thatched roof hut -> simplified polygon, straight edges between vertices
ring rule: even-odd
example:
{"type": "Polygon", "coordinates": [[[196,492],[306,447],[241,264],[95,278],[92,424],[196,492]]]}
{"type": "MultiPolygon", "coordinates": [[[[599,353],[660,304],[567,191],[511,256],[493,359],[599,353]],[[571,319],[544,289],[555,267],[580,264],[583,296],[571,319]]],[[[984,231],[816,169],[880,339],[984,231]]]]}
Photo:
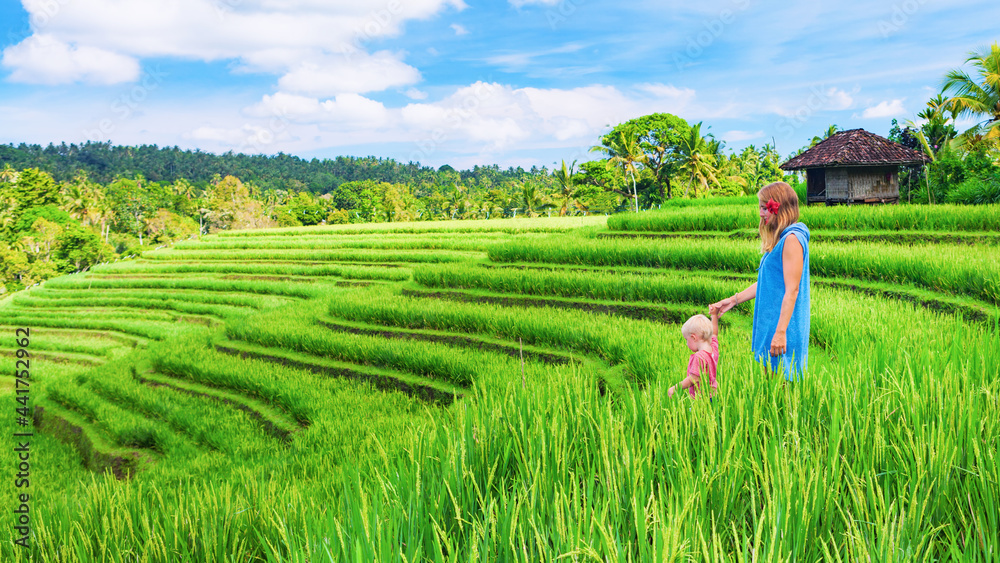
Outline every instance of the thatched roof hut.
{"type": "Polygon", "coordinates": [[[837,133],[780,166],[784,170],[806,170],[808,203],[823,202],[829,205],[839,203],[894,203],[899,199],[898,166],[917,166],[931,161],[921,152],[905,147],[862,129],[854,129],[837,133]]]}

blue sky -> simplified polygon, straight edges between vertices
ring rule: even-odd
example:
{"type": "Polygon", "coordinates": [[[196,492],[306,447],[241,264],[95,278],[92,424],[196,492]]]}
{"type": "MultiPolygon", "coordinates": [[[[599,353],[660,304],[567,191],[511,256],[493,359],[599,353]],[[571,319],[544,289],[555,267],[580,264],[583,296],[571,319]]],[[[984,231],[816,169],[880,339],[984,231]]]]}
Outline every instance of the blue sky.
{"type": "Polygon", "coordinates": [[[319,158],[341,155],[375,155],[432,165],[552,166],[554,162],[592,159],[587,150],[609,126],[650,112],[668,112],[705,125],[731,149],[774,142],[782,155],[794,151],[831,124],[887,134],[892,119],[910,120],[939,89],[944,72],[961,66],[970,52],[1000,40],[1000,3],[989,1],[814,2],[791,5],[744,0],[677,2],[578,0],[520,0],[481,2],[466,0],[147,0],[127,3],[117,0],[0,0],[0,143],[58,143],[90,140],[196,148],[211,152],[286,153],[319,158]]]}

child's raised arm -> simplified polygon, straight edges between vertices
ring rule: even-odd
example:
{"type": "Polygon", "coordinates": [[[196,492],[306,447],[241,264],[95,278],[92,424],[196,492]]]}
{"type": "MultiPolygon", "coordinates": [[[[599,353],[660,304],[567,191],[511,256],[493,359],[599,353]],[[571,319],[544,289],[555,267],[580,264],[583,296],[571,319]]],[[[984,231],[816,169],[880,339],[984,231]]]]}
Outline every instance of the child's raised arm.
{"type": "Polygon", "coordinates": [[[682,390],[687,389],[695,385],[695,380],[689,375],[677,385],[673,386],[668,389],[668,398],[673,396],[676,392],[679,386],[682,390]]]}
{"type": "Polygon", "coordinates": [[[714,336],[718,337],[719,333],[719,326],[718,326],[720,314],[719,307],[710,307],[711,318],[712,324],[712,331],[714,336]]]}

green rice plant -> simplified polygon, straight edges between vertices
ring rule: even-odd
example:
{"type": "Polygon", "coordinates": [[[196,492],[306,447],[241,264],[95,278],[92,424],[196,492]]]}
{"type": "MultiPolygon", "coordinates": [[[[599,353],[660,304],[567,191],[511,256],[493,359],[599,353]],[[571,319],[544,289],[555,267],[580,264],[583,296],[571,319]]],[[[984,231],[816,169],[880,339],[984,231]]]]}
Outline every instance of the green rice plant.
{"type": "Polygon", "coordinates": [[[367,290],[341,294],[328,300],[328,312],[334,317],[379,325],[418,329],[428,329],[485,335],[506,340],[521,339],[527,344],[589,354],[602,358],[611,365],[626,364],[630,375],[640,382],[654,379],[665,373],[681,373],[689,356],[680,351],[683,346],[679,328],[656,323],[559,309],[544,309],[544,315],[532,309],[485,304],[444,302],[439,300],[394,295],[387,290],[367,290]]]}
{"type": "MultiPolygon", "coordinates": [[[[100,338],[94,335],[83,335],[79,333],[63,335],[42,329],[35,328],[30,339],[31,350],[78,353],[110,359],[132,350],[132,345],[123,344],[120,340],[105,338],[100,338]]],[[[12,328],[9,333],[15,333],[12,328]]]]}
{"type": "Polygon", "coordinates": [[[259,423],[244,411],[201,397],[192,396],[164,386],[153,387],[142,383],[132,376],[127,376],[127,369],[94,370],[86,375],[85,386],[103,399],[113,403],[120,407],[134,410],[150,418],[164,423],[176,432],[181,432],[190,437],[195,443],[240,458],[275,455],[280,449],[279,442],[262,430],[259,423]]]}
{"type": "Polygon", "coordinates": [[[315,301],[292,308],[285,308],[227,323],[226,330],[227,337],[268,347],[294,350],[356,364],[396,369],[424,377],[441,379],[461,386],[468,386],[486,374],[492,377],[514,377],[513,373],[519,373],[516,362],[501,354],[467,350],[428,342],[393,340],[316,329],[316,320],[326,307],[321,301],[315,301]]]}
{"type": "Polygon", "coordinates": [[[176,318],[170,315],[158,316],[152,319],[148,314],[136,315],[129,321],[128,314],[116,313],[91,313],[83,314],[75,313],[68,316],[66,312],[54,311],[32,311],[21,309],[16,309],[0,317],[5,324],[31,328],[40,327],[92,330],[102,331],[107,330],[115,331],[147,339],[159,340],[169,337],[184,329],[176,325],[176,318]]]}
{"type": "MultiPolygon", "coordinates": [[[[994,232],[930,231],[890,231],[872,230],[858,231],[842,230],[810,229],[810,242],[828,242],[847,243],[860,242],[883,243],[898,245],[928,244],[979,245],[1000,246],[1000,233],[994,232]]],[[[592,238],[603,238],[622,239],[643,237],[647,239],[668,238],[704,239],[709,238],[726,238],[746,240],[759,240],[759,233],[757,229],[743,229],[731,231],[679,231],[657,232],[615,231],[593,231],[580,233],[592,238]]]]}
{"type": "Polygon", "coordinates": [[[349,266],[333,264],[323,264],[315,265],[291,263],[203,262],[186,263],[176,262],[165,262],[153,263],[142,260],[97,265],[90,271],[96,273],[155,274],[219,273],[232,274],[265,275],[331,276],[349,279],[399,281],[407,280],[410,276],[410,270],[405,268],[393,268],[373,266],[349,266]]]}
{"type": "MultiPolygon", "coordinates": [[[[879,206],[867,206],[804,207],[800,209],[801,220],[812,229],[824,229],[861,231],[874,230],[894,231],[898,230],[939,231],[1000,231],[1000,205],[967,206],[953,205],[918,206],[909,205],[879,206]]],[[[743,229],[757,229],[760,219],[755,204],[744,206],[697,207],[616,215],[608,219],[608,229],[627,231],[732,231],[743,229]]]]}
{"type": "MultiPolygon", "coordinates": [[[[69,290],[142,289],[171,290],[193,290],[219,292],[244,293],[305,298],[317,298],[330,290],[326,287],[319,287],[315,284],[305,283],[274,282],[259,280],[251,280],[207,279],[190,276],[172,279],[149,279],[139,278],[113,279],[93,279],[90,275],[81,277],[62,277],[47,281],[44,288],[48,290],[58,289],[69,290]]],[[[32,294],[37,297],[37,291],[32,294]]]]}
{"type": "Polygon", "coordinates": [[[390,239],[369,237],[358,239],[341,236],[332,237],[328,235],[319,237],[303,235],[294,237],[287,236],[275,237],[234,237],[182,242],[172,246],[175,251],[230,250],[250,249],[271,250],[304,249],[315,250],[359,249],[406,250],[442,250],[465,251],[484,251],[488,245],[499,242],[504,239],[496,236],[453,237],[438,237],[430,238],[411,235],[406,238],[390,239]]]}
{"type": "MultiPolygon", "coordinates": [[[[519,561],[552,560],[567,553],[615,562],[693,558],[708,560],[856,560],[868,557],[988,561],[999,542],[985,527],[997,514],[996,451],[1000,435],[1000,420],[982,418],[982,409],[994,406],[1000,385],[1000,329],[996,326],[971,330],[956,320],[939,319],[923,351],[898,348],[884,338],[911,325],[912,310],[883,309],[882,334],[836,364],[812,372],[806,380],[789,388],[761,371],[748,356],[733,357],[714,403],[665,397],[666,380],[625,396],[616,404],[602,399],[577,376],[558,372],[525,391],[516,386],[475,394],[454,419],[431,427],[416,439],[408,454],[359,471],[377,478],[352,482],[340,517],[312,520],[309,533],[291,534],[289,552],[315,557],[329,550],[333,558],[432,560],[445,557],[519,561]],[[329,544],[314,541],[324,530],[336,535],[329,544]],[[956,354],[971,361],[953,362],[956,354]]],[[[864,307],[846,312],[840,330],[848,333],[871,318],[864,307]]],[[[876,309],[890,306],[889,300],[861,298],[876,309]]]]}
{"type": "MultiPolygon", "coordinates": [[[[20,307],[51,308],[107,308],[166,309],[177,312],[208,316],[222,319],[246,314],[249,300],[222,295],[210,294],[177,296],[186,299],[177,299],[170,295],[151,292],[140,297],[115,297],[91,296],[76,298],[47,299],[42,297],[28,296],[19,296],[15,298],[15,304],[20,307]],[[241,305],[228,305],[236,301],[238,299],[241,305]]],[[[260,296],[254,296],[258,304],[265,302],[260,296]]],[[[270,305],[277,305],[272,300],[270,305]]]]}
{"type": "Polygon", "coordinates": [[[659,303],[713,303],[745,288],[746,283],[678,273],[657,276],[622,273],[579,272],[554,270],[546,271],[522,269],[490,269],[461,265],[423,266],[414,270],[414,281],[428,287],[478,289],[496,292],[532,295],[554,295],[564,297],[635,302],[640,301],[659,303]]]}
{"type": "Polygon", "coordinates": [[[758,204],[758,199],[756,195],[749,195],[747,196],[709,197],[701,198],[690,198],[674,197],[665,201],[662,205],[663,208],[674,209],[696,207],[742,206],[752,206],[758,204]]]}
{"type": "MultiPolygon", "coordinates": [[[[972,296],[992,304],[1000,304],[1000,255],[980,253],[976,248],[945,245],[932,245],[905,247],[865,243],[846,245],[816,243],[810,245],[810,272],[816,276],[842,277],[910,284],[938,291],[972,296]]],[[[707,240],[694,244],[679,240],[638,241],[581,240],[573,244],[549,242],[521,243],[493,246],[489,252],[490,259],[496,262],[544,262],[577,265],[641,267],[652,268],[678,268],[748,272],[756,270],[762,256],[752,242],[707,240]]]]}
{"type": "MultiPolygon", "coordinates": [[[[106,434],[119,446],[131,448],[149,448],[178,461],[198,455],[199,451],[185,438],[166,428],[161,424],[107,401],[86,386],[77,383],[78,378],[64,377],[50,379],[46,384],[47,398],[65,408],[80,414],[106,434]]],[[[119,366],[97,368],[110,370],[124,378],[129,378],[128,370],[119,366]]]]}
{"type": "Polygon", "coordinates": [[[331,262],[335,261],[380,263],[385,262],[404,262],[420,263],[453,262],[468,260],[477,256],[477,254],[456,252],[392,251],[368,250],[321,250],[313,251],[300,249],[284,251],[276,250],[227,250],[181,251],[164,250],[144,252],[143,258],[149,260],[178,261],[232,261],[236,260],[257,261],[310,261],[331,262]]]}
{"type": "Polygon", "coordinates": [[[604,225],[608,217],[597,215],[586,217],[558,217],[479,220],[435,221],[400,223],[372,223],[307,227],[299,227],[259,230],[224,231],[216,234],[221,237],[240,237],[320,235],[402,234],[413,233],[479,233],[500,232],[514,234],[536,232],[564,232],[585,226],[604,225]]]}

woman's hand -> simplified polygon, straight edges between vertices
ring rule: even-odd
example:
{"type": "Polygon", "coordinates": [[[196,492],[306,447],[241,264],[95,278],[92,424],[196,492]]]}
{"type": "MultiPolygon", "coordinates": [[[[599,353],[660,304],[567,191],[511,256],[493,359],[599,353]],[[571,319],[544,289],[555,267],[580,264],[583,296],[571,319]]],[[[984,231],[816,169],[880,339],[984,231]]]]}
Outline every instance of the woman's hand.
{"type": "Polygon", "coordinates": [[[726,312],[730,310],[736,306],[736,298],[733,296],[709,305],[710,315],[715,313],[716,309],[720,317],[726,312]]]}
{"type": "Polygon", "coordinates": [[[786,333],[783,331],[777,331],[772,339],[770,350],[770,356],[780,356],[786,353],[787,351],[786,333]]]}

